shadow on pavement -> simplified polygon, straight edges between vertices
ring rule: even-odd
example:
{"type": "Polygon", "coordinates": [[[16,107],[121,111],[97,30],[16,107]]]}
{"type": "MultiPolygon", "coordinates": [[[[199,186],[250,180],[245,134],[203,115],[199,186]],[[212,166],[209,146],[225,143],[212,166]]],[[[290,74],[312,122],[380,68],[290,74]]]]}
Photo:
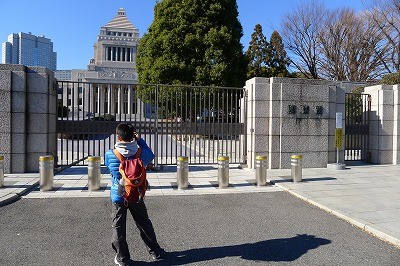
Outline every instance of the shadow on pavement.
{"type": "MultiPolygon", "coordinates": [[[[218,170],[218,168],[211,166],[193,166],[189,165],[189,172],[203,171],[212,170],[218,170]]],[[[162,166],[160,170],[158,170],[158,171],[166,173],[171,173],[169,172],[176,173],[177,171],[177,166],[175,165],[164,165],[166,166],[162,166]]]]}
{"type": "MultiPolygon", "coordinates": [[[[57,173],[59,175],[84,175],[88,174],[88,167],[86,166],[75,166],[72,168],[68,167],[57,173]]],[[[108,174],[109,172],[106,166],[101,166],[100,170],[101,172],[101,174],[108,174]]]]}
{"type": "Polygon", "coordinates": [[[196,249],[190,249],[185,251],[173,252],[169,252],[165,261],[154,262],[150,263],[138,262],[134,262],[144,265],[144,264],[165,265],[182,265],[190,263],[203,262],[228,257],[235,257],[239,256],[243,259],[251,261],[278,262],[288,262],[295,261],[310,250],[318,248],[320,246],[330,244],[330,240],[316,237],[312,235],[304,234],[289,238],[275,239],[252,243],[229,246],[200,248],[196,249]]]}
{"type": "MultiPolygon", "coordinates": [[[[315,177],[311,178],[303,178],[302,181],[305,182],[322,181],[337,180],[337,178],[333,177],[315,177]]],[[[281,176],[279,177],[283,179],[276,180],[276,179],[271,180],[271,182],[276,183],[293,183],[291,176],[281,176]]]]}

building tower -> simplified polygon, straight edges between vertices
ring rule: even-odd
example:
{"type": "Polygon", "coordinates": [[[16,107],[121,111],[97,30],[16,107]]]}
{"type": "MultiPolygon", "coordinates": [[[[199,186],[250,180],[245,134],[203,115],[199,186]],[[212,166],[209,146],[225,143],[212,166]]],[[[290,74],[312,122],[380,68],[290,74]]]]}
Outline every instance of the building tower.
{"type": "Polygon", "coordinates": [[[43,35],[39,36],[32,35],[31,33],[24,33],[20,32],[15,34],[10,34],[7,41],[2,44],[2,64],[20,64],[28,66],[42,66],[54,71],[56,70],[57,53],[53,51],[53,44],[50,39],[44,37],[43,35]]]}
{"type": "Polygon", "coordinates": [[[124,9],[120,7],[115,17],[105,25],[100,28],[100,33],[94,46],[94,57],[90,59],[87,70],[72,69],[68,75],[68,70],[60,70],[55,73],[56,78],[60,80],[67,80],[62,78],[68,77],[71,81],[78,82],[78,88],[65,90],[62,99],[64,105],[77,112],[83,111],[86,117],[99,116],[103,114],[131,114],[135,111],[136,102],[135,93],[132,85],[137,84],[136,60],[136,55],[139,36],[139,31],[130,21],[127,17],[124,9]]]}
{"type": "Polygon", "coordinates": [[[128,84],[137,83],[136,60],[136,54],[139,36],[139,31],[129,20],[126,16],[126,12],[123,8],[119,8],[117,14],[113,19],[100,29],[100,33],[97,37],[97,41],[94,45],[94,57],[89,61],[88,70],[72,70],[71,77],[72,81],[100,82],[105,83],[115,83],[115,82],[128,84]]]}

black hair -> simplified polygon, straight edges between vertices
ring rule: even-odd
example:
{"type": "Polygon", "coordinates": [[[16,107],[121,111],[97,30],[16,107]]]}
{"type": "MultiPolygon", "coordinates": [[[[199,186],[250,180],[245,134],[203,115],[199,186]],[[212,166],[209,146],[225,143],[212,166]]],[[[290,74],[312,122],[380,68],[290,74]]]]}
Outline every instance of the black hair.
{"type": "Polygon", "coordinates": [[[121,123],[117,126],[116,130],[116,134],[124,141],[129,142],[127,141],[132,141],[133,137],[133,126],[130,124],[125,123],[121,123]]]}

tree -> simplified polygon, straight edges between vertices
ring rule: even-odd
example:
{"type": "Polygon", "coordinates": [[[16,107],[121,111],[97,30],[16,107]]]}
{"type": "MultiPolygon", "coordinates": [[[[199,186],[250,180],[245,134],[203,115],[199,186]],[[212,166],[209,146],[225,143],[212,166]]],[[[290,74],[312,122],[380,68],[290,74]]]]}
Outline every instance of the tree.
{"type": "Polygon", "coordinates": [[[254,30],[251,36],[251,40],[249,44],[248,50],[246,52],[246,56],[248,61],[248,65],[247,78],[249,79],[255,77],[270,77],[271,75],[270,71],[269,64],[271,53],[269,44],[267,40],[262,31],[262,27],[260,24],[256,24],[254,30]]]}
{"type": "Polygon", "coordinates": [[[137,62],[138,78],[140,83],[187,84],[210,86],[208,85],[241,87],[244,85],[246,72],[246,61],[243,52],[243,47],[240,42],[242,35],[242,27],[238,19],[238,13],[236,0],[206,0],[202,1],[190,0],[180,1],[164,0],[157,3],[154,10],[154,19],[148,30],[138,43],[137,62]]]}
{"type": "Polygon", "coordinates": [[[374,26],[375,22],[364,12],[357,13],[351,9],[344,9],[328,10],[316,0],[313,0],[300,6],[284,17],[283,21],[285,46],[294,54],[290,61],[301,73],[310,78],[324,78],[336,80],[357,81],[373,80],[388,72],[388,66],[394,61],[389,58],[396,58],[392,48],[399,45],[398,34],[391,34],[397,38],[394,47],[389,41],[385,41],[385,31],[380,27],[374,26]]]}
{"type": "Polygon", "coordinates": [[[368,11],[368,18],[373,24],[376,27],[383,33],[385,39],[389,46],[389,56],[383,60],[381,62],[389,73],[394,73],[400,71],[400,2],[397,0],[374,0],[371,6],[368,11]]]}
{"type": "Polygon", "coordinates": [[[383,77],[381,81],[381,84],[392,85],[400,84],[400,71],[396,73],[391,73],[384,76],[383,77]]]}
{"type": "Polygon", "coordinates": [[[270,41],[269,46],[270,44],[270,64],[269,62],[271,76],[274,77],[287,77],[291,75],[287,69],[290,63],[290,60],[287,55],[282,39],[280,35],[277,31],[274,31],[271,35],[270,41]]]}
{"type": "Polygon", "coordinates": [[[261,24],[257,24],[254,29],[248,49],[246,52],[246,56],[248,61],[248,67],[247,78],[249,79],[253,77],[283,77],[290,76],[287,66],[289,65],[290,61],[284,48],[284,45],[281,37],[277,31],[273,32],[270,38],[270,42],[268,42],[263,33],[261,24]]]}
{"type": "Polygon", "coordinates": [[[327,13],[325,7],[316,0],[313,0],[307,3],[303,3],[291,12],[285,15],[282,22],[283,33],[283,37],[285,45],[294,55],[291,59],[291,63],[304,75],[310,78],[319,78],[317,65],[319,59],[318,50],[320,43],[319,37],[323,24],[324,18],[327,13]]]}
{"type": "Polygon", "coordinates": [[[319,72],[321,76],[330,79],[338,80],[359,81],[373,80],[386,72],[381,62],[386,60],[388,53],[388,47],[387,43],[383,42],[383,36],[382,31],[372,26],[370,20],[366,19],[364,14],[356,14],[354,10],[345,8],[341,8],[328,12],[327,18],[324,22],[324,28],[321,32],[319,37],[321,45],[320,48],[319,72]]]}

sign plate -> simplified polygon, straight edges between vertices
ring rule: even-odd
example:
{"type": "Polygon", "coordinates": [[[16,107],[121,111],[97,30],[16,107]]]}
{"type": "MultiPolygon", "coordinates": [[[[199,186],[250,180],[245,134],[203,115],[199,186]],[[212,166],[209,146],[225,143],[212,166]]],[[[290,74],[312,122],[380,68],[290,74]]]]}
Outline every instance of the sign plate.
{"type": "Polygon", "coordinates": [[[340,148],[342,148],[343,144],[343,132],[341,128],[336,128],[335,133],[335,147],[340,148]]]}
{"type": "Polygon", "coordinates": [[[343,128],[342,123],[343,116],[341,112],[337,112],[339,113],[336,113],[336,128],[343,128]]]}

